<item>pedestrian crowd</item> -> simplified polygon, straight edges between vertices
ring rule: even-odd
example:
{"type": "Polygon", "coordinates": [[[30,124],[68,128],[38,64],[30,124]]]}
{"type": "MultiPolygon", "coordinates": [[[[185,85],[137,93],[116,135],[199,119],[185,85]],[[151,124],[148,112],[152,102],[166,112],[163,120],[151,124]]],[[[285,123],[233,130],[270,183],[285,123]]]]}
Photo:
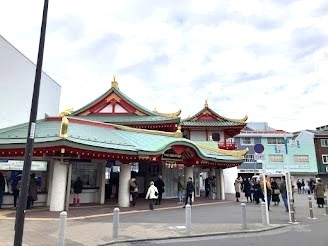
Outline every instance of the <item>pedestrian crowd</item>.
{"type": "MultiPolygon", "coordinates": [[[[279,206],[281,200],[283,201],[284,207],[286,212],[289,212],[288,202],[287,187],[285,176],[277,177],[271,177],[265,176],[265,181],[262,176],[260,177],[246,178],[244,179],[240,176],[235,179],[234,183],[235,191],[236,202],[239,202],[240,197],[242,192],[244,192],[247,202],[258,204],[262,201],[263,202],[267,201],[268,210],[271,211],[270,209],[271,201],[273,206],[279,206]],[[265,188],[266,190],[266,198],[265,195],[265,188]]],[[[311,178],[306,181],[303,178],[302,180],[298,179],[296,183],[297,189],[298,194],[313,194],[319,208],[324,207],[325,186],[320,178],[315,179],[311,178]]],[[[290,199],[293,199],[293,195],[295,187],[292,182],[292,190],[290,199]]]]}
{"type": "MultiPolygon", "coordinates": [[[[149,200],[149,209],[154,211],[154,205],[161,205],[163,193],[165,192],[165,184],[163,180],[162,175],[158,175],[156,180],[150,180],[148,188],[145,197],[145,199],[149,200]]],[[[177,196],[178,200],[178,204],[184,204],[183,209],[187,204],[192,205],[195,190],[195,186],[192,177],[189,177],[187,182],[188,183],[184,184],[184,176],[179,174],[177,185],[178,191],[177,196]]],[[[136,177],[132,177],[129,181],[130,197],[130,207],[136,207],[137,200],[139,195],[138,185],[136,177]]]]}

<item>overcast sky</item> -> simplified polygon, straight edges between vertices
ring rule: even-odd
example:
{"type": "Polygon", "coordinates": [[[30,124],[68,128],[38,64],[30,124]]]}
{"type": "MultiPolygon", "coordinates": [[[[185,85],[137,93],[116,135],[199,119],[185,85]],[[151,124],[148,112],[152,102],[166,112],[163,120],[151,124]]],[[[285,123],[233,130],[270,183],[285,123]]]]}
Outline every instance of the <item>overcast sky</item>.
{"type": "MultiPolygon", "coordinates": [[[[327,102],[328,90],[328,0],[168,0],[164,1],[148,0],[93,1],[77,0],[50,0],[44,58],[43,70],[62,86],[61,109],[72,107],[76,110],[98,97],[110,88],[110,82],[115,73],[121,91],[146,108],[166,113],[182,110],[182,118],[195,114],[204,107],[205,98],[209,106],[220,115],[231,118],[242,118],[247,114],[250,122],[268,122],[271,127],[289,131],[309,129],[328,124],[327,102]]],[[[0,0],[0,34],[31,60],[36,63],[43,5],[43,0],[0,0]]]]}

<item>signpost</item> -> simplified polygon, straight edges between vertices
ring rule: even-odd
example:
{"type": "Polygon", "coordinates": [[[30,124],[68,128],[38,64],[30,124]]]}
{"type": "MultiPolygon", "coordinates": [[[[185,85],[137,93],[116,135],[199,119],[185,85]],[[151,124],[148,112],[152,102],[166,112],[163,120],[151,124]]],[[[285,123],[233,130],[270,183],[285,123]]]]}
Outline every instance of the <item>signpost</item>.
{"type": "Polygon", "coordinates": [[[264,155],[260,155],[263,153],[264,149],[264,148],[263,144],[259,143],[254,145],[254,151],[256,154],[254,156],[254,175],[256,175],[256,168],[257,162],[262,163],[262,158],[260,157],[264,155]]]}
{"type": "Polygon", "coordinates": [[[21,192],[16,214],[15,229],[14,246],[21,246],[22,244],[24,227],[26,203],[28,195],[28,188],[30,176],[31,166],[33,153],[35,133],[36,129],[36,122],[38,106],[41,78],[43,58],[44,45],[45,39],[48,8],[48,0],[44,0],[44,4],[42,20],[40,37],[38,57],[37,61],[35,77],[31,108],[30,115],[29,125],[26,144],[24,156],[24,162],[22,175],[21,186],[21,192]]]}

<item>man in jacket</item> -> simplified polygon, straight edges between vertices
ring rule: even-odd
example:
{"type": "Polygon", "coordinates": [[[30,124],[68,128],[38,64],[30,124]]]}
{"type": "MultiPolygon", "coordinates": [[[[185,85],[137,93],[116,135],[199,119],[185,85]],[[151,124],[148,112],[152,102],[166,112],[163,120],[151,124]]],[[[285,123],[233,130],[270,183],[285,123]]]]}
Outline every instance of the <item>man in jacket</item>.
{"type": "Polygon", "coordinates": [[[182,208],[186,208],[184,207],[186,206],[188,202],[188,197],[190,202],[189,204],[192,205],[192,195],[194,191],[194,185],[192,181],[192,177],[189,177],[189,179],[186,186],[186,191],[185,206],[182,208]]]}
{"type": "Polygon", "coordinates": [[[154,184],[157,188],[158,192],[158,198],[156,202],[156,205],[160,205],[162,200],[162,195],[165,191],[164,186],[165,188],[165,184],[163,180],[162,181],[162,177],[163,176],[159,175],[157,180],[156,180],[154,184]]]}
{"type": "Polygon", "coordinates": [[[285,176],[283,176],[281,180],[280,185],[279,187],[281,196],[284,203],[284,205],[287,213],[288,212],[289,212],[287,197],[287,192],[286,183],[285,176]]]}

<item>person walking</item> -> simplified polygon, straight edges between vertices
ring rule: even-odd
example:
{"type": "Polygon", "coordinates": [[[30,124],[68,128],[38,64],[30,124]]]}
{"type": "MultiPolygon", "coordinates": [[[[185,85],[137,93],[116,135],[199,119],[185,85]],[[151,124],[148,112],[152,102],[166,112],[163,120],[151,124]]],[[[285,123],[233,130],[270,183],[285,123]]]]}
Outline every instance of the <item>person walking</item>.
{"type": "Polygon", "coordinates": [[[77,177],[76,181],[73,184],[73,206],[79,206],[80,204],[80,199],[79,194],[82,193],[83,183],[80,177],[77,177]]]}
{"type": "Polygon", "coordinates": [[[12,183],[11,183],[13,195],[14,201],[14,208],[18,207],[17,206],[17,201],[20,193],[20,189],[21,183],[20,174],[16,175],[12,180],[12,183]]]}
{"type": "Polygon", "coordinates": [[[277,182],[276,179],[272,179],[271,185],[272,191],[272,202],[274,203],[273,206],[278,206],[280,202],[279,193],[280,195],[280,190],[277,182]]]}
{"type": "Polygon", "coordinates": [[[210,187],[209,178],[206,178],[205,181],[205,195],[206,199],[209,199],[210,189],[210,187]]]}
{"type": "Polygon", "coordinates": [[[321,179],[319,179],[321,178],[317,179],[317,182],[314,189],[314,193],[316,197],[317,201],[318,208],[323,208],[325,203],[324,201],[325,187],[321,179]]]}
{"type": "Polygon", "coordinates": [[[149,199],[149,206],[150,210],[154,210],[154,203],[158,198],[158,193],[159,195],[157,187],[155,186],[153,181],[150,181],[150,185],[147,191],[147,193],[145,198],[148,199],[149,199]]]}
{"type": "Polygon", "coordinates": [[[160,205],[162,200],[162,195],[165,191],[165,184],[163,180],[162,181],[162,177],[160,174],[154,184],[157,187],[158,191],[158,198],[156,202],[156,205],[160,205]]]}
{"type": "Polygon", "coordinates": [[[190,176],[186,186],[186,190],[185,205],[183,208],[185,208],[186,204],[187,206],[188,200],[188,198],[190,202],[189,203],[191,207],[192,203],[192,195],[194,191],[194,185],[192,180],[192,176],[191,178],[190,176]]]}
{"type": "Polygon", "coordinates": [[[302,194],[303,194],[307,193],[305,191],[305,181],[306,180],[302,179],[301,186],[302,194]]]}
{"type": "Polygon", "coordinates": [[[131,205],[132,207],[136,207],[136,203],[138,196],[138,191],[139,193],[138,188],[136,178],[134,178],[134,177],[130,179],[129,183],[130,189],[131,201],[131,205]]]}
{"type": "Polygon", "coordinates": [[[270,205],[272,193],[272,190],[270,180],[267,176],[265,176],[265,180],[263,180],[260,182],[261,190],[262,188],[262,193],[265,194],[264,189],[264,182],[265,182],[267,194],[265,199],[267,199],[267,207],[268,211],[272,211],[270,209],[270,205]]]}
{"type": "Polygon", "coordinates": [[[282,177],[279,187],[280,193],[286,210],[286,212],[289,212],[288,202],[287,191],[286,180],[285,176],[282,176],[282,177]]]}
{"type": "Polygon", "coordinates": [[[5,182],[6,182],[2,172],[0,172],[0,210],[2,207],[3,202],[3,198],[5,191],[5,182]]]}
{"type": "Polygon", "coordinates": [[[243,183],[243,190],[245,194],[245,196],[247,200],[248,203],[250,199],[250,202],[252,202],[251,186],[250,178],[247,178],[243,183]]]}
{"type": "Polygon", "coordinates": [[[302,184],[299,178],[296,183],[298,190],[298,194],[301,194],[302,192],[301,187],[302,189],[302,184]]]}
{"type": "Polygon", "coordinates": [[[183,177],[182,175],[179,175],[178,180],[178,202],[179,204],[183,204],[183,192],[184,190],[183,177]]]}
{"type": "Polygon", "coordinates": [[[27,206],[26,208],[28,209],[32,208],[33,205],[36,200],[38,199],[37,194],[37,183],[35,179],[36,176],[35,173],[32,173],[30,176],[29,189],[28,191],[27,206]]]}
{"type": "Polygon", "coordinates": [[[242,183],[243,182],[242,177],[237,178],[239,177],[237,177],[234,183],[235,191],[236,202],[239,202],[240,195],[241,191],[241,187],[242,183]]]}

